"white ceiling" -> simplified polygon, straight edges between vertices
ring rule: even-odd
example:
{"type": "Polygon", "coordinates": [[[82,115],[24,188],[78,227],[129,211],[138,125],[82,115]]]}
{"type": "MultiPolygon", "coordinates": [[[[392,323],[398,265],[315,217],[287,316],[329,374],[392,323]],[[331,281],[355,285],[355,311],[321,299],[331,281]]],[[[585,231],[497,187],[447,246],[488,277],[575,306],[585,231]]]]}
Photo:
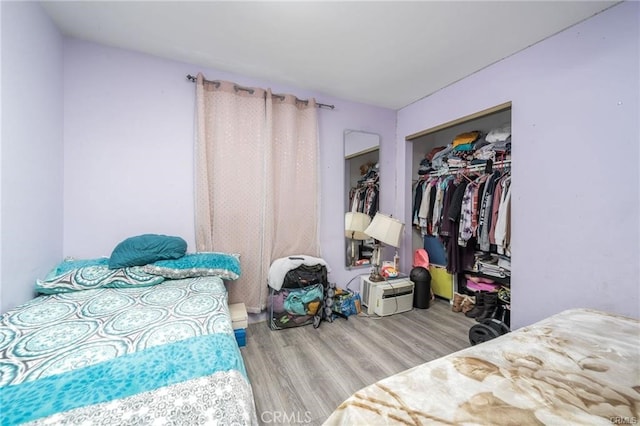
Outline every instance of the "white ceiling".
{"type": "Polygon", "coordinates": [[[615,4],[610,1],[442,1],[399,1],[301,2],[143,1],[45,1],[42,6],[65,35],[193,64],[195,74],[198,66],[227,71],[354,101],[395,109],[405,106],[593,15],[615,4]]]}

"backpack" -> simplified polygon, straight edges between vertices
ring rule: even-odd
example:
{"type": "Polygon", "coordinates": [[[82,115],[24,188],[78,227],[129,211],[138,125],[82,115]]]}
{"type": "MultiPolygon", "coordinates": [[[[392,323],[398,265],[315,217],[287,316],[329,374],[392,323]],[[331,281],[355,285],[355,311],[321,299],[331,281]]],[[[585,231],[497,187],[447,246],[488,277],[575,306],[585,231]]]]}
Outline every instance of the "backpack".
{"type": "Polygon", "coordinates": [[[311,285],[320,283],[323,284],[327,282],[327,271],[325,266],[319,264],[317,265],[301,265],[298,267],[287,272],[284,278],[282,288],[302,288],[311,285]]]}

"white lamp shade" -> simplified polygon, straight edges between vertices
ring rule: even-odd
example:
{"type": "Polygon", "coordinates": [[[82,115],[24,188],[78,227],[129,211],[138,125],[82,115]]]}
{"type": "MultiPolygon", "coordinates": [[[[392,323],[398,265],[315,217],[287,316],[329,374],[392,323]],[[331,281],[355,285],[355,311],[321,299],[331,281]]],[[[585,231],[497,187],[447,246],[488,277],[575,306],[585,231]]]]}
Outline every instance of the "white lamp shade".
{"type": "Polygon", "coordinates": [[[370,225],[366,228],[364,232],[371,237],[382,242],[383,243],[394,247],[398,247],[400,243],[400,239],[404,230],[404,224],[398,220],[382,213],[376,213],[370,225]]]}
{"type": "Polygon", "coordinates": [[[364,232],[371,222],[370,216],[366,214],[358,212],[347,212],[345,215],[345,233],[346,237],[351,239],[358,240],[365,240],[370,237],[364,232]]]}

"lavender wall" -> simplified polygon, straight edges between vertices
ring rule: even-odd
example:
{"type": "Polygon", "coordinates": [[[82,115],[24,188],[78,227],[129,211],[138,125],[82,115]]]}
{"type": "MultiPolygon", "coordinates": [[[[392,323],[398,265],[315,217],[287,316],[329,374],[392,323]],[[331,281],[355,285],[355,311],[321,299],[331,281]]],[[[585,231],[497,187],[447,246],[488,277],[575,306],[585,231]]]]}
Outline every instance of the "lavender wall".
{"type": "MultiPolygon", "coordinates": [[[[396,111],[364,105],[246,77],[67,38],[64,44],[64,157],[64,256],[89,257],[108,255],[119,241],[129,236],[149,232],[179,235],[186,239],[191,250],[195,247],[194,226],[193,141],[194,85],[186,80],[186,75],[202,71],[208,78],[230,80],[246,86],[270,87],[277,93],[293,93],[302,98],[313,96],[321,103],[335,104],[335,110],[319,109],[321,181],[321,209],[320,240],[324,257],[332,267],[331,280],[343,286],[359,271],[347,271],[344,266],[344,187],[343,130],[347,128],[379,133],[382,138],[382,170],[393,171],[396,111]]],[[[391,209],[395,200],[395,174],[389,171],[382,176],[382,205],[391,209]]]]}
{"type": "MultiPolygon", "coordinates": [[[[513,161],[512,236],[512,327],[517,328],[567,308],[580,307],[596,308],[634,317],[640,317],[639,222],[639,78],[639,27],[640,3],[625,2],[454,84],[398,112],[397,167],[401,171],[398,187],[404,195],[396,205],[396,212],[407,219],[410,214],[411,147],[403,140],[406,135],[512,100],[513,161]]],[[[409,238],[405,238],[404,252],[409,252],[409,238]]]]}
{"type": "Polygon", "coordinates": [[[62,171],[63,163],[62,104],[63,97],[62,76],[62,37],[36,2],[1,2],[2,14],[2,55],[1,202],[1,206],[0,307],[1,312],[32,298],[35,279],[44,275],[62,257],[62,198],[63,190],[62,171]]]}

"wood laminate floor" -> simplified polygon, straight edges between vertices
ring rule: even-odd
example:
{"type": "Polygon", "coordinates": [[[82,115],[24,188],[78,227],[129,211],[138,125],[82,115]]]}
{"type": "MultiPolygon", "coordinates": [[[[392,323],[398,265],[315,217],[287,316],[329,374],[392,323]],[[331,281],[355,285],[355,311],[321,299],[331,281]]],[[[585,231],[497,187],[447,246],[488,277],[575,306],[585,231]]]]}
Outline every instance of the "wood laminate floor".
{"type": "Polygon", "coordinates": [[[269,329],[267,322],[249,324],[247,331],[247,345],[241,349],[249,378],[252,383],[259,423],[264,424],[298,424],[321,425],[339,404],[356,391],[385,377],[470,346],[468,338],[468,329],[476,322],[460,313],[453,313],[447,300],[436,299],[429,309],[417,309],[404,313],[383,317],[352,316],[347,320],[338,318],[331,323],[324,322],[315,330],[311,325],[283,330],[274,331],[269,329]]]}

